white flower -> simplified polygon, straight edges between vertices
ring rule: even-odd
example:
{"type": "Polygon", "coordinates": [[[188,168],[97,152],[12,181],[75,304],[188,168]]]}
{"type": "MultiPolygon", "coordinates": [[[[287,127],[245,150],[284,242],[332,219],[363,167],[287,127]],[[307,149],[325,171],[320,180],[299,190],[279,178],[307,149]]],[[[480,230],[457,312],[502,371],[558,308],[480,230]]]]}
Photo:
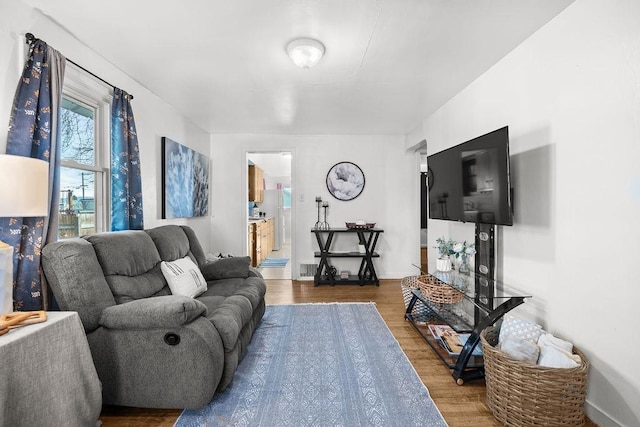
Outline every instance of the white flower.
{"type": "Polygon", "coordinates": [[[468,247],[465,249],[465,253],[469,255],[474,255],[476,252],[474,248],[472,247],[468,247]]]}
{"type": "Polygon", "coordinates": [[[457,253],[459,253],[463,251],[464,247],[463,243],[457,242],[453,245],[453,251],[457,253]]]}

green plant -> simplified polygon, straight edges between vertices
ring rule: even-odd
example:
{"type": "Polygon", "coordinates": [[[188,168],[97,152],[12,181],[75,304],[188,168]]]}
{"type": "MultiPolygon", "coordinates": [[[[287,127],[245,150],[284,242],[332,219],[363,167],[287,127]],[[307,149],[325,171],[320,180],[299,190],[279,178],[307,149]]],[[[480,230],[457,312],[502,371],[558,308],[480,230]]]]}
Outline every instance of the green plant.
{"type": "Polygon", "coordinates": [[[434,246],[434,248],[437,248],[439,252],[439,256],[442,257],[454,254],[453,246],[456,242],[450,239],[446,240],[443,236],[436,239],[437,246],[434,246]]]}

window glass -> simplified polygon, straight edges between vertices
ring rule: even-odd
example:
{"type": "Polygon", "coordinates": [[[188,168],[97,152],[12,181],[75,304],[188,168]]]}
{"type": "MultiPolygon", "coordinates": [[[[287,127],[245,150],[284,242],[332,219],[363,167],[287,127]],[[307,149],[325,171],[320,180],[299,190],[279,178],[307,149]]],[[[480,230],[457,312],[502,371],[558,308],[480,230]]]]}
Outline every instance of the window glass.
{"type": "Polygon", "coordinates": [[[63,98],[61,109],[61,155],[62,160],[69,160],[88,165],[95,165],[95,155],[94,110],[67,98],[63,98]]]}
{"type": "Polygon", "coordinates": [[[95,233],[97,229],[96,222],[96,184],[101,178],[102,172],[96,172],[95,109],[65,96],[61,106],[60,132],[61,136],[61,156],[59,210],[59,222],[58,235],[60,239],[83,236],[95,233]]]}

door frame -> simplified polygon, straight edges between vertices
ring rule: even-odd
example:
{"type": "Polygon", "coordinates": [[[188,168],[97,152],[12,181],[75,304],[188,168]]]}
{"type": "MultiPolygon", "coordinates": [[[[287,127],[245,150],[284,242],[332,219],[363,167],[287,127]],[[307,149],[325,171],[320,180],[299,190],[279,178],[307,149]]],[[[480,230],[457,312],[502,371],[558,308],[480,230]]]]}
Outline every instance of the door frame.
{"type": "MultiPolygon", "coordinates": [[[[291,219],[290,231],[291,235],[290,248],[291,277],[283,280],[296,280],[299,274],[299,270],[296,261],[296,252],[295,247],[297,222],[296,217],[296,192],[295,188],[296,176],[296,152],[295,147],[276,147],[272,148],[258,147],[249,147],[242,150],[242,166],[244,171],[242,178],[243,197],[241,198],[243,205],[243,212],[247,213],[244,218],[243,225],[245,231],[243,235],[247,235],[248,225],[248,198],[248,157],[250,153],[269,154],[279,154],[287,152],[291,153],[291,209],[290,207],[291,219]]],[[[249,255],[248,238],[244,242],[244,252],[249,255]]]]}

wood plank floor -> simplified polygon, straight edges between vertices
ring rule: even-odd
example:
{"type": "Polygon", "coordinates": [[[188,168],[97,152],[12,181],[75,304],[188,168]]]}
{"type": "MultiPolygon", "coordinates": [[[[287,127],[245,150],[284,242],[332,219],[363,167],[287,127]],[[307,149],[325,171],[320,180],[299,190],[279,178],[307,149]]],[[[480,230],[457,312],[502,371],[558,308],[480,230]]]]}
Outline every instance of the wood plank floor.
{"type": "MultiPolygon", "coordinates": [[[[352,286],[347,285],[314,287],[312,282],[304,282],[285,280],[267,280],[267,290],[266,301],[268,305],[299,303],[328,302],[374,302],[381,315],[413,365],[450,427],[463,426],[500,426],[486,406],[484,381],[469,382],[461,386],[456,385],[451,375],[451,370],[445,367],[439,359],[410,324],[404,320],[404,305],[399,280],[382,280],[380,286],[352,286]]],[[[104,406],[100,419],[105,427],[164,426],[172,426],[182,410],[160,410],[104,406]]]]}

